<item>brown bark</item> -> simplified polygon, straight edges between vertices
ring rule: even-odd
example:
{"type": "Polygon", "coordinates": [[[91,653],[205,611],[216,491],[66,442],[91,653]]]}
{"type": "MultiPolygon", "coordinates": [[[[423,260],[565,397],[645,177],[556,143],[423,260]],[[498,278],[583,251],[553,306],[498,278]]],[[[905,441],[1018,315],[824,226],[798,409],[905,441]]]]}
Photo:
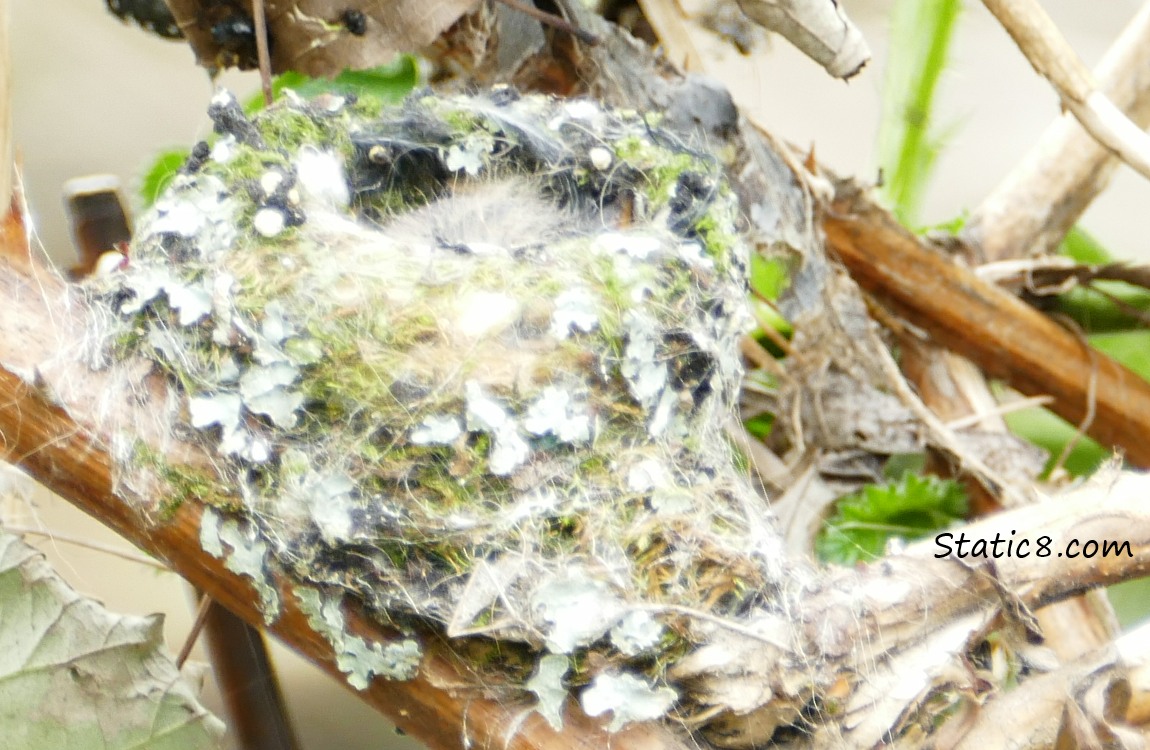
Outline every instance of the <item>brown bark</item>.
{"type": "Polygon", "coordinates": [[[1024,394],[1053,396],[1052,410],[1072,423],[1082,423],[1092,414],[1086,432],[1101,442],[1124,451],[1132,463],[1150,466],[1150,384],[1104,355],[1090,348],[1082,337],[1062,327],[1012,295],[980,280],[970,271],[932,251],[884,212],[850,189],[838,196],[823,222],[830,250],[844,262],[859,285],[931,335],[934,342],[970,359],[992,377],[1000,378],[1024,394]]]}

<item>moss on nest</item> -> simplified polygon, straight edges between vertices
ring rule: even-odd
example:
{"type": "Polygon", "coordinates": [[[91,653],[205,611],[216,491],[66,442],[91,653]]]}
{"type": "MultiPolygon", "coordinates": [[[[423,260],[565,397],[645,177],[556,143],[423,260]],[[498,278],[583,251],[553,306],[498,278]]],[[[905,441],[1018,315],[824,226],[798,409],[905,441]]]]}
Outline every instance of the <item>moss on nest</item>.
{"type": "MultiPolygon", "coordinates": [[[[127,270],[91,282],[91,294],[111,312],[102,337],[117,359],[140,355],[156,363],[183,405],[170,427],[201,442],[220,474],[209,478],[138,451],[121,466],[122,476],[158,472],[178,502],[183,494],[225,508],[269,550],[263,562],[324,593],[313,620],[335,629],[331,605],[347,592],[388,622],[437,624],[452,635],[481,634],[573,656],[593,650],[656,681],[685,641],[642,613],[661,603],[734,613],[766,576],[728,563],[771,541],[745,531],[744,507],[757,500],[735,470],[722,431],[741,379],[737,340],[744,330],[744,247],[735,226],[736,205],[713,160],[633,113],[616,112],[594,103],[519,96],[504,88],[476,96],[413,95],[401,106],[381,111],[330,98],[310,104],[292,99],[249,122],[225,93],[212,101],[220,142],[200,168],[178,178],[140,223],[127,270]]],[[[360,682],[391,657],[379,650],[354,676],[360,682]]]]}

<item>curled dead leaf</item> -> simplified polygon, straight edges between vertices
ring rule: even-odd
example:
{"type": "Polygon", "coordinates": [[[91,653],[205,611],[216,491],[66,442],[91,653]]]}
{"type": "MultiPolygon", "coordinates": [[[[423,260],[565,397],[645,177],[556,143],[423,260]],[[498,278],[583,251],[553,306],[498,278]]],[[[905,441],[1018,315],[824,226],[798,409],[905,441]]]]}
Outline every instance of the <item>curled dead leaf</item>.
{"type": "MultiPolygon", "coordinates": [[[[346,69],[362,69],[389,63],[397,53],[416,51],[432,42],[445,30],[478,4],[476,0],[265,0],[272,71],[276,73],[292,70],[312,76],[332,76],[346,69]]],[[[200,65],[211,70],[233,67],[248,69],[256,67],[255,27],[251,0],[170,0],[169,4],[178,25],[192,47],[200,65]]]]}

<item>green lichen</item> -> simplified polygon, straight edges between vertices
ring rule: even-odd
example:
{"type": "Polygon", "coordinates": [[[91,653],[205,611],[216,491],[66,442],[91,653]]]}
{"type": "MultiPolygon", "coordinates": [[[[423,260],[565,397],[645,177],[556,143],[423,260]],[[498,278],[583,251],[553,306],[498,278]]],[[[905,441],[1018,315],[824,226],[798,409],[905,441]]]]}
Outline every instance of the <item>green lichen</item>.
{"type": "Polygon", "coordinates": [[[399,640],[386,644],[373,643],[348,632],[342,610],[342,597],[325,597],[317,590],[305,587],[297,587],[294,593],[299,606],[312,628],[330,641],[335,651],[337,667],[348,676],[348,683],[361,690],[366,688],[375,675],[394,680],[408,680],[417,673],[423,650],[417,641],[410,639],[399,640]]]}

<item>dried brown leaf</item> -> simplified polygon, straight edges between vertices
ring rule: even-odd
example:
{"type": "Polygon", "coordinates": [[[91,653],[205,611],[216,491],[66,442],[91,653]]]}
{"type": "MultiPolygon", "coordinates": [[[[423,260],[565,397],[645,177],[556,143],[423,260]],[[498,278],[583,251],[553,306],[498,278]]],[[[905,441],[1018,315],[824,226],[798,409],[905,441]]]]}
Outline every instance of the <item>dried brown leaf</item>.
{"type": "MultiPolygon", "coordinates": [[[[462,16],[478,4],[477,0],[272,0],[265,0],[273,74],[292,70],[312,76],[333,76],[345,69],[361,69],[388,63],[398,53],[416,51],[429,44],[462,16]]],[[[200,65],[213,70],[231,67],[250,69],[256,66],[254,25],[251,0],[170,0],[169,4],[178,24],[194,50],[200,65]]]]}

